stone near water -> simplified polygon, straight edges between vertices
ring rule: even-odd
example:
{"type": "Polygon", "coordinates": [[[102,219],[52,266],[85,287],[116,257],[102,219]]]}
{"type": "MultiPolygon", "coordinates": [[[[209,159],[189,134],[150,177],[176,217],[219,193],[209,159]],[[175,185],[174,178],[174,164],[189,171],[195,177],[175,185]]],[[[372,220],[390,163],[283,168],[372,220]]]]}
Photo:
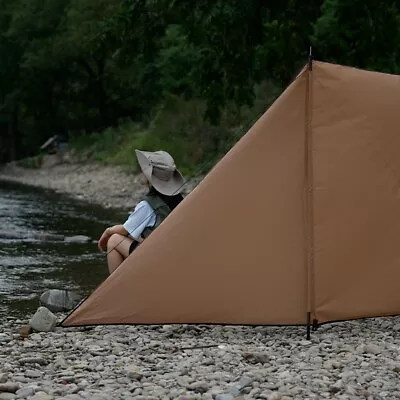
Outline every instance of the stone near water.
{"type": "Polygon", "coordinates": [[[40,300],[40,304],[48,309],[53,312],[58,312],[69,311],[76,307],[82,299],[82,296],[77,293],[67,290],[55,289],[51,289],[46,291],[41,295],[40,300]]]}
{"type": "Polygon", "coordinates": [[[33,330],[40,332],[48,332],[53,331],[57,323],[57,319],[55,315],[49,310],[45,307],[39,307],[38,309],[31,319],[30,324],[33,330]]]}
{"type": "Polygon", "coordinates": [[[87,243],[91,241],[91,238],[87,236],[83,235],[75,235],[77,236],[65,237],[64,240],[67,243],[87,243]]]}

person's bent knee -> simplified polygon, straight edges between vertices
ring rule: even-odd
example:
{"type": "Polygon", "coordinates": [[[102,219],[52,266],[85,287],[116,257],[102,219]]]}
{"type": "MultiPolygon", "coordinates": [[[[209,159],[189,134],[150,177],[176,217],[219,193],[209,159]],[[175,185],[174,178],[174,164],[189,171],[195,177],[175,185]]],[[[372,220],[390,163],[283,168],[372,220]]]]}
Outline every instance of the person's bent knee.
{"type": "Polygon", "coordinates": [[[117,248],[117,247],[125,238],[125,237],[119,234],[113,234],[109,239],[107,243],[107,250],[108,252],[112,250],[117,248]]]}

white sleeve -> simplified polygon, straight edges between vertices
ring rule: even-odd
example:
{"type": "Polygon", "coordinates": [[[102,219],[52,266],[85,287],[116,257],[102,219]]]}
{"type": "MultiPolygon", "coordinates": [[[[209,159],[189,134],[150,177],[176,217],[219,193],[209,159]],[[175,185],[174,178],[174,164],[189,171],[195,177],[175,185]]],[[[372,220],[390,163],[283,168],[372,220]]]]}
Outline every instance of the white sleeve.
{"type": "Polygon", "coordinates": [[[142,233],[145,228],[154,226],[156,222],[156,214],[152,207],[145,201],[140,201],[137,205],[132,213],[127,220],[123,225],[123,226],[129,234],[131,236],[138,241],[142,233]]]}

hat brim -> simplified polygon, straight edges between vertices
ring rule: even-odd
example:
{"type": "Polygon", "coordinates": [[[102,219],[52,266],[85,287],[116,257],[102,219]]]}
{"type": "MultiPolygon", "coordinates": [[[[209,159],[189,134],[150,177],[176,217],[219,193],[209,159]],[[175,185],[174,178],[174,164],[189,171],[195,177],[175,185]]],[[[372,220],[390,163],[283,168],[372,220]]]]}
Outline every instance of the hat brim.
{"type": "Polygon", "coordinates": [[[171,179],[167,181],[157,178],[153,173],[153,168],[147,156],[152,153],[138,150],[135,150],[138,162],[141,169],[145,177],[156,190],[165,195],[172,196],[180,193],[183,189],[185,181],[181,173],[176,168],[171,179]]]}

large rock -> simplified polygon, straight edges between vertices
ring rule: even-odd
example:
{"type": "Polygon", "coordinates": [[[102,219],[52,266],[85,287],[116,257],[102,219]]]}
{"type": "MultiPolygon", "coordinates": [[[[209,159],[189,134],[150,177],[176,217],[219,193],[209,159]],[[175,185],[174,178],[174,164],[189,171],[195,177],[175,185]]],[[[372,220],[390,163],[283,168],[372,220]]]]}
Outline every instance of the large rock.
{"type": "Polygon", "coordinates": [[[57,312],[70,311],[81,301],[83,297],[77,293],[68,290],[53,289],[45,291],[41,296],[40,299],[40,304],[48,309],[53,312],[57,312]]]}
{"type": "Polygon", "coordinates": [[[30,324],[33,330],[40,332],[48,332],[53,331],[57,324],[57,319],[55,315],[49,310],[45,307],[39,307],[38,309],[31,319],[30,324]]]}

